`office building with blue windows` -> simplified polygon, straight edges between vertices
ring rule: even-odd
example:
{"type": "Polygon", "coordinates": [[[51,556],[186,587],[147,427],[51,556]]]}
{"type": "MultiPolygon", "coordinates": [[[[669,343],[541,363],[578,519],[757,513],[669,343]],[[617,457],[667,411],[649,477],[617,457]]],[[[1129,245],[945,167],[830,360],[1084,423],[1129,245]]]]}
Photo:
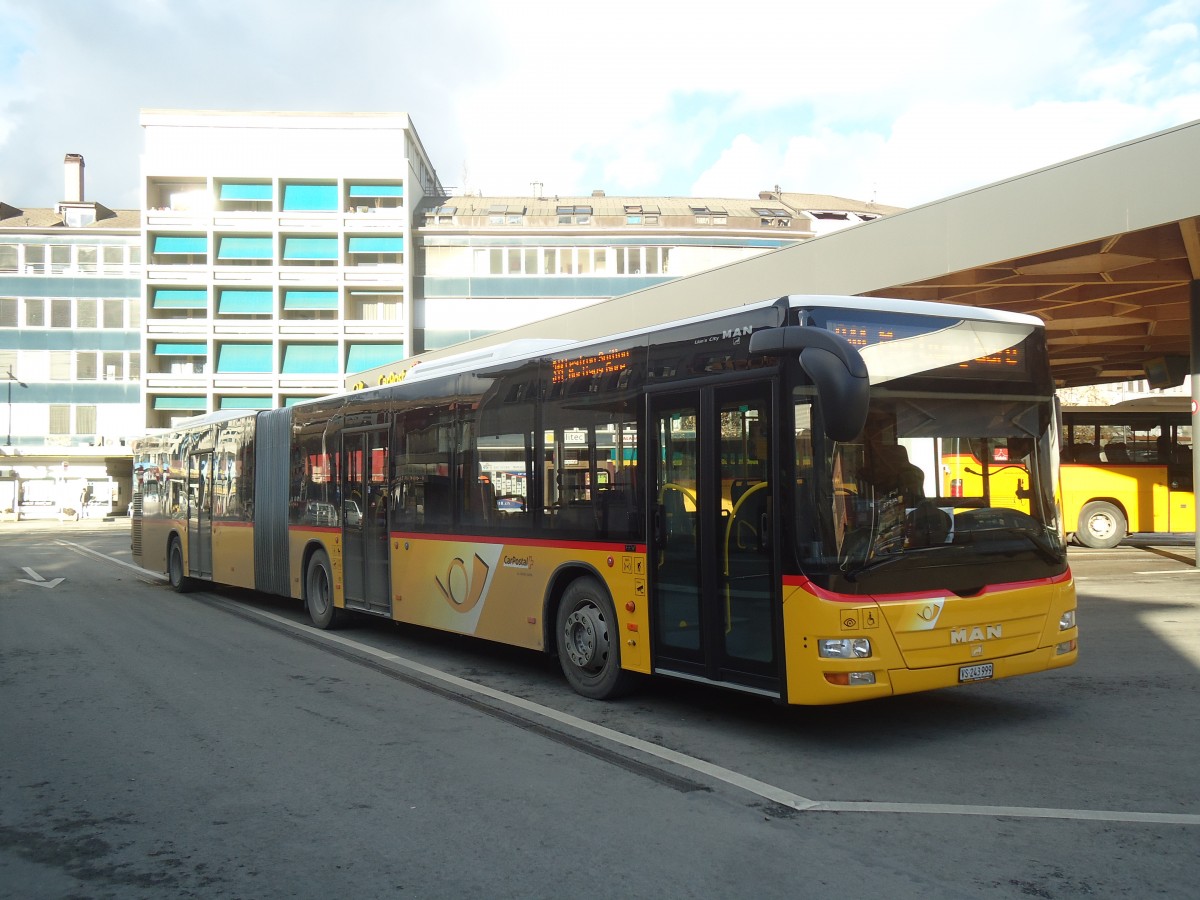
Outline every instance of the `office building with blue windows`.
{"type": "Polygon", "coordinates": [[[141,239],[136,210],[113,210],[85,198],[83,156],[68,153],[64,161],[64,199],[53,206],[32,208],[0,197],[0,391],[4,406],[0,453],[0,517],[105,514],[128,503],[130,489],[126,439],[144,428],[140,392],[141,349],[141,239]]]}

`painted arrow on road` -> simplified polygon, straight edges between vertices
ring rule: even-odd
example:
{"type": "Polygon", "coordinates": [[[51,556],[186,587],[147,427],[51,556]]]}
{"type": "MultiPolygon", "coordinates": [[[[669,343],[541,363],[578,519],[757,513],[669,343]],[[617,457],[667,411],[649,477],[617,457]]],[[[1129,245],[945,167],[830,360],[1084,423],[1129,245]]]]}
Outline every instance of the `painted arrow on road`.
{"type": "Polygon", "coordinates": [[[47,588],[53,588],[65,580],[62,576],[49,581],[32,569],[28,567],[22,567],[24,572],[31,577],[28,579],[18,579],[19,582],[47,588]]]}

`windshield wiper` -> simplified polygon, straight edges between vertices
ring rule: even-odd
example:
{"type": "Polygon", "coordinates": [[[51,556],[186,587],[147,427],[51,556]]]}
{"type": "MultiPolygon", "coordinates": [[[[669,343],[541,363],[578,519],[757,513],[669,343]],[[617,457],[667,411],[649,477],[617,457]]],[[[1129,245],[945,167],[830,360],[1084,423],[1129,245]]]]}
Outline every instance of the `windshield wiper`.
{"type": "Polygon", "coordinates": [[[846,579],[851,582],[855,582],[859,576],[884,568],[909,558],[912,551],[903,551],[885,556],[879,556],[845,573],[846,579]]]}
{"type": "Polygon", "coordinates": [[[1041,539],[1035,532],[1016,526],[1004,526],[964,532],[963,535],[969,535],[973,544],[977,535],[988,535],[998,533],[1023,538],[1037,551],[1038,555],[1046,561],[1055,564],[1061,563],[1064,557],[1063,553],[1057,552],[1051,544],[1041,539]]]}

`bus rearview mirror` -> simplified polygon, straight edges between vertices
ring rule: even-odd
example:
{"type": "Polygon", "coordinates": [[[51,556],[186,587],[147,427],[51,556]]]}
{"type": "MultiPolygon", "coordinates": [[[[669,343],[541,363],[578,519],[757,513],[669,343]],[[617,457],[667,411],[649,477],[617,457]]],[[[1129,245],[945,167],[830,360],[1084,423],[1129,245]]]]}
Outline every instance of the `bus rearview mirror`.
{"type": "Polygon", "coordinates": [[[858,351],[844,338],[823,329],[810,326],[787,326],[754,332],[751,336],[749,349],[752,354],[779,355],[793,352],[798,353],[800,365],[815,385],[827,435],[835,441],[846,442],[853,440],[862,430],[865,424],[870,394],[869,380],[866,365],[858,351]]]}

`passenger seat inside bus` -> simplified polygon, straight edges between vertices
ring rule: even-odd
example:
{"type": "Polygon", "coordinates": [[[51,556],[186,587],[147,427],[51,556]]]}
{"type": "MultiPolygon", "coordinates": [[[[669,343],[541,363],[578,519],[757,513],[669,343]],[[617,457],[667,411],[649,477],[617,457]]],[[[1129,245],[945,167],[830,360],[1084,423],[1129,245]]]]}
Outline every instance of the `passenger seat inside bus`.
{"type": "Polygon", "coordinates": [[[1104,457],[1107,462],[1112,463],[1127,463],[1131,462],[1127,447],[1124,442],[1110,442],[1104,446],[1104,457]]]}

